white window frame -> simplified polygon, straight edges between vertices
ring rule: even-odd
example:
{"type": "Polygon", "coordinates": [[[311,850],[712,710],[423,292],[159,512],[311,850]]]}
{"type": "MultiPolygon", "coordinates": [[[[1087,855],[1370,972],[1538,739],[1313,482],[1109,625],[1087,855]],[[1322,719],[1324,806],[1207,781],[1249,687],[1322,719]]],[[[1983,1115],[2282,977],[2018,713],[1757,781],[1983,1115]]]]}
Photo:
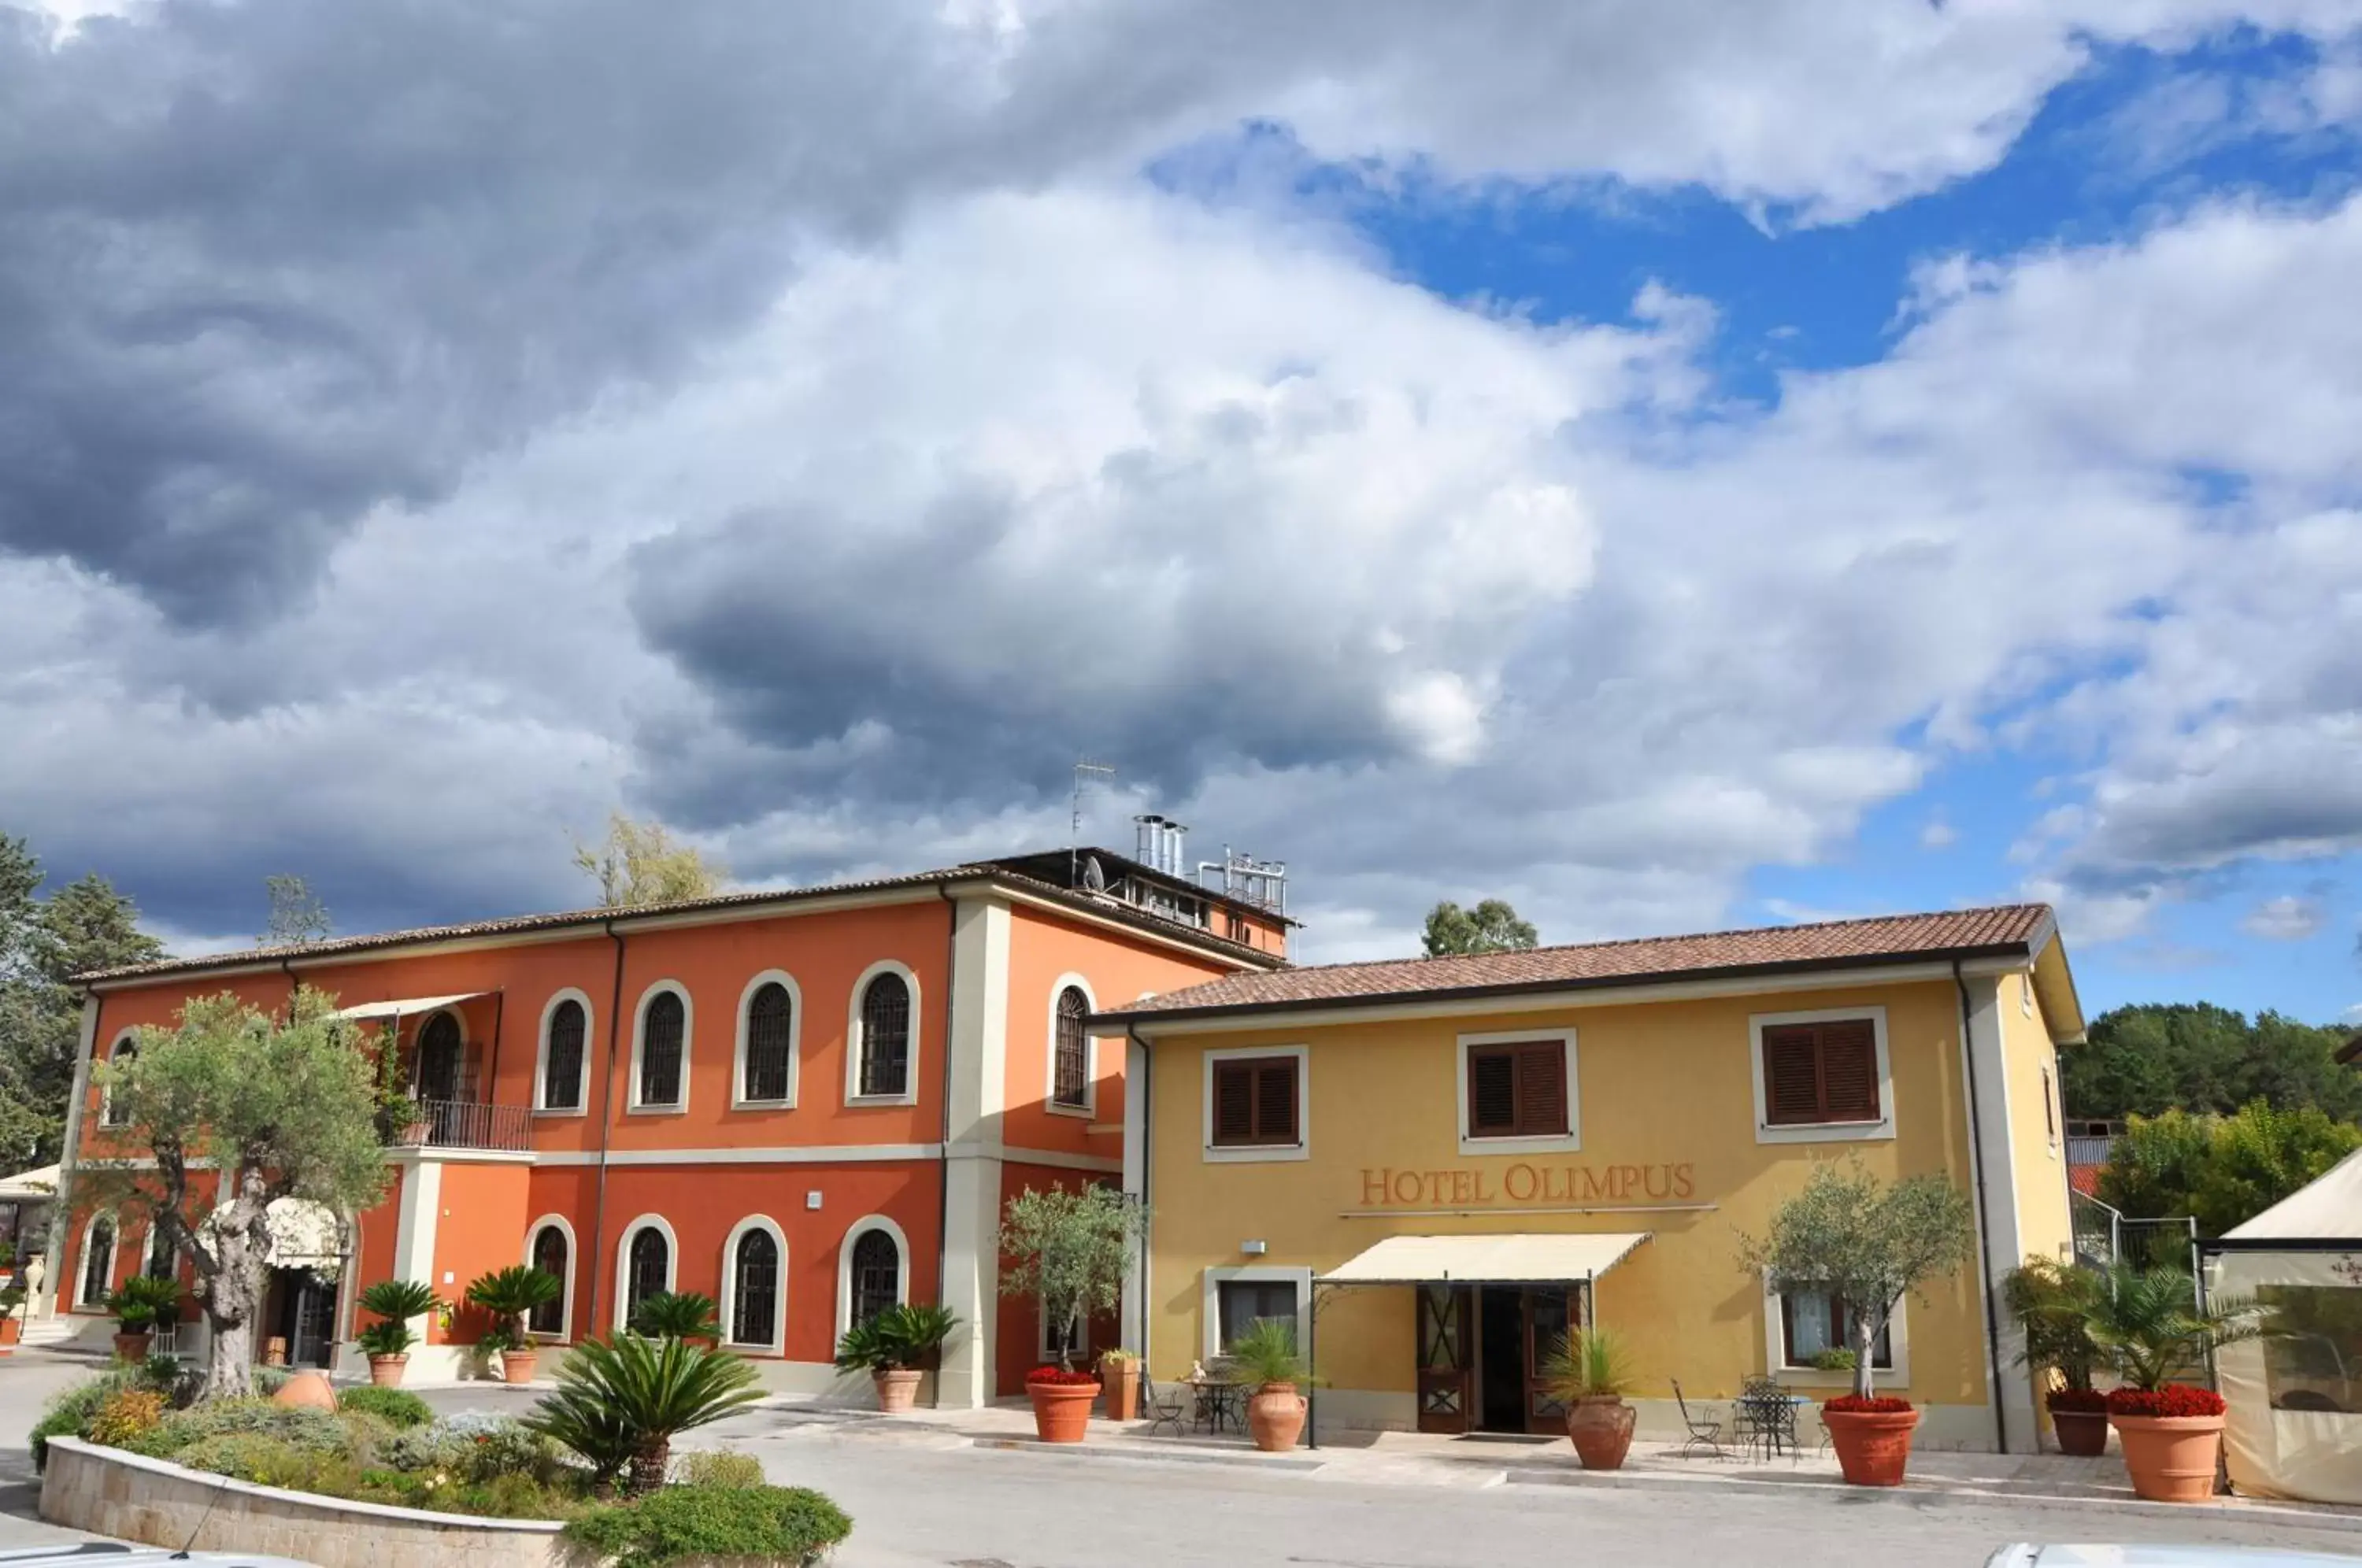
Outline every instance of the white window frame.
{"type": "MultiPolygon", "coordinates": [[[[98,1127],[101,1132],[118,1132],[129,1128],[128,1119],[118,1122],[113,1119],[113,1093],[111,1085],[102,1089],[99,1108],[98,1127]]],[[[137,1027],[120,1032],[108,1048],[105,1060],[111,1068],[127,1047],[136,1047],[138,1032],[137,1027]]]]}
{"type": "Polygon", "coordinates": [[[789,1253],[786,1235],[776,1220],[762,1213],[745,1217],[729,1231],[722,1253],[719,1306],[721,1343],[731,1350],[760,1352],[775,1355],[783,1353],[789,1253]],[[770,1339],[763,1341],[740,1341],[731,1337],[734,1320],[736,1284],[735,1271],[736,1253],[742,1238],[753,1231],[767,1231],[777,1249],[778,1272],[770,1339]]]}
{"type": "Polygon", "coordinates": [[[922,988],[911,967],[898,960],[887,959],[874,963],[863,971],[852,987],[846,1033],[844,1105],[848,1107],[912,1106],[917,1103],[924,1029],[922,988]],[[863,1003],[871,980],[889,973],[900,976],[909,990],[911,1008],[911,1025],[905,1092],[896,1095],[866,1095],[859,1092],[860,1071],[865,1045],[862,1023],[863,1003]]]}
{"type": "MultiPolygon", "coordinates": [[[[1809,1386],[1852,1386],[1853,1372],[1785,1365],[1782,1294],[1765,1280],[1763,1316],[1767,1366],[1781,1383],[1809,1386]]],[[[1886,1325],[1893,1366],[1874,1371],[1874,1386],[1908,1387],[1910,1368],[1907,1326],[1908,1298],[1897,1306],[1886,1325]]]]}
{"type": "MultiPolygon", "coordinates": [[[[1035,1299],[1037,1327],[1036,1344],[1037,1364],[1050,1364],[1058,1353],[1049,1339],[1050,1317],[1046,1303],[1039,1296],[1035,1299]]],[[[1082,1320],[1082,1342],[1076,1353],[1078,1364],[1085,1366],[1093,1365],[1095,1358],[1091,1342],[1091,1324],[1093,1314],[1086,1311],[1082,1320]]]]}
{"type": "MultiPolygon", "coordinates": [[[[579,1244],[570,1221],[562,1214],[552,1212],[539,1217],[526,1227],[521,1263],[529,1268],[535,1264],[535,1243],[543,1229],[556,1227],[564,1237],[567,1247],[559,1329],[554,1333],[529,1330],[529,1337],[546,1342],[570,1343],[572,1340],[572,1318],[577,1275],[580,1259],[579,1244]]],[[[623,1254],[627,1263],[628,1249],[623,1254]]]]}
{"type": "Polygon", "coordinates": [[[2044,1099],[2044,1116],[2047,1131],[2047,1154],[2053,1161],[2059,1159],[2063,1132],[2063,1104],[2058,1093],[2058,1076],[2055,1053],[2046,1056],[2040,1072],[2041,1088],[2044,1099]]]}
{"type": "Polygon", "coordinates": [[[1755,1141],[1760,1144],[1891,1141],[1896,1136],[1893,1084],[1889,1050],[1887,1010],[1883,1005],[1860,1006],[1750,1015],[1749,1021],[1749,1047],[1754,1106],[1755,1141]],[[1770,1125],[1764,1067],[1763,1034],[1767,1028],[1791,1024],[1814,1023],[1868,1019],[1873,1023],[1876,1066],[1879,1083],[1880,1119],[1875,1121],[1812,1123],[1775,1126],[1770,1125]]]}
{"type": "Polygon", "coordinates": [[[109,1224],[112,1234],[106,1290],[112,1292],[114,1279],[119,1275],[123,1253],[124,1231],[119,1218],[112,1209],[95,1209],[85,1221],[74,1260],[75,1271],[72,1286],[72,1304],[74,1309],[105,1309],[105,1295],[93,1301],[86,1296],[90,1251],[96,1226],[102,1220],[109,1224]]]}
{"type": "MultiPolygon", "coordinates": [[[[155,1250],[163,1234],[161,1226],[151,1217],[144,1231],[139,1256],[139,1273],[149,1275],[153,1265],[155,1250]]],[[[176,1250],[173,1257],[171,1273],[167,1277],[179,1280],[181,1272],[181,1260],[176,1250]]]]}
{"type": "Polygon", "coordinates": [[[453,1021],[458,1039],[458,1048],[455,1069],[455,1091],[463,1088],[470,1043],[467,1017],[457,1006],[444,1006],[419,1015],[412,1040],[413,1067],[413,1096],[416,1096],[422,1076],[418,1070],[423,1067],[423,1048],[425,1034],[435,1020],[447,1015],[453,1021]]]}
{"type": "Polygon", "coordinates": [[[1098,1108],[1098,1039],[1085,1029],[1084,1099],[1080,1106],[1061,1103],[1055,1099],[1058,1043],[1059,1003],[1065,990],[1071,988],[1082,992],[1090,1014],[1098,1011],[1095,992],[1088,980],[1077,973],[1060,975],[1049,990],[1046,1031],[1044,1109],[1053,1114],[1090,1120],[1096,1118],[1098,1108]]]}
{"type": "Polygon", "coordinates": [[[1271,1163],[1310,1159],[1310,1121],[1308,1044],[1288,1044],[1207,1050],[1202,1053],[1201,1156],[1204,1163],[1271,1163]],[[1297,1142],[1291,1145],[1217,1146],[1214,1142],[1215,1125],[1214,1083],[1217,1062],[1284,1056],[1295,1058],[1297,1077],[1297,1142]]]}
{"type": "Polygon", "coordinates": [[[677,1115],[686,1113],[690,1099],[694,1034],[694,1003],[688,988],[678,980],[664,977],[648,985],[635,1004],[626,1113],[636,1115],[677,1115]],[[684,1016],[682,1035],[679,1100],[667,1103],[650,1103],[641,1100],[642,1066],[647,1012],[657,996],[667,991],[678,996],[682,1004],[684,1016]]]}
{"type": "Polygon", "coordinates": [[[835,1331],[832,1345],[841,1340],[851,1325],[851,1273],[855,1246],[860,1237],[870,1231],[885,1231],[896,1243],[898,1256],[897,1305],[909,1304],[911,1255],[908,1240],[899,1224],[887,1215],[872,1213],[854,1221],[842,1237],[838,1246],[835,1331]]]}
{"type": "Polygon", "coordinates": [[[1301,1353],[1307,1342],[1306,1325],[1311,1320],[1313,1269],[1308,1267],[1260,1264],[1205,1268],[1201,1281],[1202,1359],[1210,1360],[1221,1354],[1220,1309],[1220,1286],[1225,1283],[1292,1283],[1296,1286],[1297,1349],[1301,1353]]]}
{"type": "Polygon", "coordinates": [[[628,1294],[630,1253],[633,1242],[642,1230],[656,1229],[667,1239],[668,1250],[665,1289],[668,1294],[677,1290],[680,1255],[679,1243],[671,1225],[659,1214],[652,1212],[639,1215],[626,1224],[619,1237],[614,1267],[614,1331],[619,1333],[628,1329],[631,1306],[628,1294]]]}
{"type": "Polygon", "coordinates": [[[1570,1028],[1463,1033],[1458,1035],[1456,1059],[1459,1152],[1464,1155],[1522,1155],[1580,1151],[1581,1145],[1577,1032],[1570,1028]],[[1557,1041],[1562,1046],[1569,1132],[1561,1136],[1484,1136],[1472,1132],[1468,1063],[1472,1047],[1547,1042],[1557,1041]]]}
{"type": "Polygon", "coordinates": [[[730,1109],[734,1110],[791,1110],[796,1107],[800,1088],[800,1032],[805,1014],[800,988],[793,976],[781,969],[770,968],[753,976],[744,988],[736,1008],[735,1042],[732,1066],[730,1109]],[[747,1099],[744,1093],[750,1037],[751,1005],[758,990],[769,984],[778,984],[787,991],[790,1005],[790,1026],[789,1039],[787,1095],[782,1099],[747,1099]]]}
{"type": "Polygon", "coordinates": [[[534,1085],[534,1111],[536,1116],[561,1117],[582,1117],[588,1115],[588,1080],[592,1055],[591,1043],[595,1034],[595,1011],[589,995],[577,988],[564,988],[553,993],[546,1002],[540,1019],[534,1085]],[[583,1009],[584,1034],[581,1062],[577,1073],[576,1105],[571,1108],[550,1107],[546,1102],[546,1073],[552,1020],[559,1005],[571,999],[583,1009]]]}

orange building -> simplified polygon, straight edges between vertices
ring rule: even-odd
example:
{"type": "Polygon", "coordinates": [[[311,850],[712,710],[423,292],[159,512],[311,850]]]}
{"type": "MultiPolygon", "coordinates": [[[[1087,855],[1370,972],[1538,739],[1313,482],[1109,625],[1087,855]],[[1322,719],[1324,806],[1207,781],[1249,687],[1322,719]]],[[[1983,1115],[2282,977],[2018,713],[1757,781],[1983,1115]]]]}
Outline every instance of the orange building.
{"type": "MultiPolygon", "coordinates": [[[[285,1340],[292,1359],[360,1370],[352,1344],[358,1288],[388,1276],[425,1280],[450,1301],[478,1275],[525,1260],[564,1279],[565,1294],[534,1325],[552,1343],[608,1331],[653,1290],[702,1291],[719,1302],[726,1344],[756,1361],[772,1388],[833,1389],[833,1345],[849,1322],[894,1301],[941,1301],[963,1320],[938,1377],[937,1402],[961,1408],[1014,1392],[1045,1352],[1037,1311],[1000,1297],[993,1239],[1004,1200],[1023,1189],[1120,1176],[1125,1059],[1085,1032],[1092,1011],[1284,959],[1290,921],[1270,901],[1201,888],[1180,865],[1177,836],[1142,835],[1158,865],[1097,851],[1028,856],[891,878],[644,908],[524,917],[145,966],[84,976],[83,1065],[68,1129],[63,1242],[45,1288],[102,1335],[105,1290],[150,1263],[142,1220],[75,1209],[71,1186],[76,1161],[136,1157],[91,1079],[89,1064],[127,1047],[141,1025],[171,1025],[189,997],[226,991],[276,1010],[300,984],[332,993],[347,1015],[393,1026],[416,1102],[389,1153],[393,1183],[381,1205],[340,1226],[274,1217],[274,1275],[261,1337],[285,1340]]],[[[411,1364],[415,1380],[458,1375],[479,1325],[464,1314],[448,1329],[430,1323],[411,1364]]],[[[200,1350],[201,1322],[182,1329],[182,1350],[200,1350]]]]}

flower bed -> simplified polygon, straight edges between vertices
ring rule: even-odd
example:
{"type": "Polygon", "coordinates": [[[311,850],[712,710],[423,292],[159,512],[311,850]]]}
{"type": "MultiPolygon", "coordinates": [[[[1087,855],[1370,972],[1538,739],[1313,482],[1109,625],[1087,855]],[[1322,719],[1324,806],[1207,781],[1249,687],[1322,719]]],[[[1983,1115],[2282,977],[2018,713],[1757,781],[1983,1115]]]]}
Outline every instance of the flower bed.
{"type": "Polygon", "coordinates": [[[1912,1402],[1906,1398],[1881,1396],[1867,1397],[1845,1395],[1832,1397],[1823,1402],[1821,1408],[1824,1411],[1843,1414],[1906,1414],[1914,1408],[1912,1402]]]}
{"type": "Polygon", "coordinates": [[[2109,1395],[2098,1389],[2061,1389],[2051,1390],[2046,1397],[2046,1402],[2052,1414],[2103,1414],[2108,1407],[2109,1395]]]}
{"type": "Polygon", "coordinates": [[[1091,1372],[1069,1370],[1055,1366],[1043,1365],[1028,1373],[1025,1380],[1028,1385],[1043,1385],[1059,1386],[1096,1386],[1099,1381],[1098,1375],[1091,1372]]]}
{"type": "Polygon", "coordinates": [[[2105,1408],[2110,1415],[2141,1418],[2185,1418],[2223,1416],[2228,1408],[2223,1397],[2213,1391],[2179,1384],[2169,1384],[2154,1391],[2121,1387],[2105,1396],[2105,1408]]]}

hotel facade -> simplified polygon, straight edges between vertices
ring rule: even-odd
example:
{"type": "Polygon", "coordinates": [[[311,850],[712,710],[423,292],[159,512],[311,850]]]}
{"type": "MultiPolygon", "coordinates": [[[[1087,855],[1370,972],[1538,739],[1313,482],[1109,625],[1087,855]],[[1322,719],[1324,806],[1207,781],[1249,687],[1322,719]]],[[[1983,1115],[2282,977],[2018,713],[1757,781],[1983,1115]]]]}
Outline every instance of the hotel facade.
{"type": "Polygon", "coordinates": [[[1740,1268],[1739,1247],[1822,1162],[1852,1158],[1884,1178],[1937,1172],[1975,1200],[1976,1261],[1907,1300],[1877,1348],[1877,1383],[1924,1406],[1923,1443],[2028,1452],[2042,1419],[2012,1324],[1993,1310],[1998,1279],[2025,1256],[2070,1257],[2071,1231],[2055,1052],[2081,1039],[2081,1008],[2049,910],[2022,906],[1527,952],[1237,974],[1102,1011],[1091,1027],[1127,1054],[1125,1181],[1155,1213],[1123,1323],[1156,1380],[1183,1377],[1257,1318],[1292,1318],[1315,1363],[1314,1430],[1564,1430],[1540,1364],[1568,1328],[1590,1322],[1617,1330],[1634,1353],[1643,1430],[1680,1436],[1677,1399],[1725,1407],[1747,1377],[1768,1375],[1804,1397],[1840,1391],[1850,1375],[1812,1365],[1847,1331],[1827,1297],[1805,1289],[1783,1296],[1740,1268]]]}
{"type": "MultiPolygon", "coordinates": [[[[857,1391],[831,1364],[846,1324],[897,1301],[943,1302],[961,1317],[932,1397],[957,1408],[1015,1392],[1046,1349],[1032,1304],[1003,1299],[995,1239],[1001,1205],[1018,1191],[1118,1178],[1125,1108],[1122,1052],[1099,1048],[1086,1023],[1102,1007],[1284,962],[1289,922],[1271,906],[1198,887],[1168,833],[1157,866],[1100,851],[1037,855],[846,886],[725,897],[656,908],[530,917],[141,966],[84,977],[83,1066],[69,1121],[59,1231],[44,1287],[86,1338],[104,1342],[107,1289],[139,1270],[187,1273],[156,1256],[144,1216],[94,1211],[72,1193],[77,1165],[144,1155],[92,1077],[91,1065],[135,1048],[141,1026],[171,1026],[190,998],[230,992],[266,1012],[282,1012],[296,987],[317,988],[368,1029],[392,1028],[414,1102],[392,1128],[388,1195],[367,1213],[336,1218],[291,1203],[272,1217],[273,1274],[260,1337],[280,1340],[290,1361],[361,1371],[353,1345],[358,1289],[389,1276],[424,1280],[452,1302],[478,1275],[525,1261],[560,1276],[566,1290],[532,1328],[553,1344],[610,1331],[647,1293],[698,1290],[718,1300],[725,1340],[780,1391],[857,1391]]],[[[424,1320],[414,1380],[457,1375],[484,1324],[464,1310],[450,1325],[424,1320]]],[[[202,1319],[180,1329],[180,1350],[202,1353],[202,1319]]]]}

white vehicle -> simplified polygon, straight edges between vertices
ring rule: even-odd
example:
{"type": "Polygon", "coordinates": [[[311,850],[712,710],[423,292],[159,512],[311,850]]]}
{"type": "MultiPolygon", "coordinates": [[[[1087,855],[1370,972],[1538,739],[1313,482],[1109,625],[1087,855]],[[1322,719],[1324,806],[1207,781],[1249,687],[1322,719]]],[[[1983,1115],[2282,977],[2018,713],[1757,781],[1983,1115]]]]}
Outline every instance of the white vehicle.
{"type": "Polygon", "coordinates": [[[2354,1555],[2277,1551],[2229,1545],[2058,1544],[2015,1543],[1998,1548],[1987,1560],[1986,1568],[2356,1568],[2362,1558],[2354,1555]]]}
{"type": "Polygon", "coordinates": [[[298,1560],[259,1553],[212,1551],[173,1551],[163,1548],[100,1540],[96,1541],[62,1541],[43,1546],[0,1550],[0,1568],[313,1568],[298,1560]]]}

